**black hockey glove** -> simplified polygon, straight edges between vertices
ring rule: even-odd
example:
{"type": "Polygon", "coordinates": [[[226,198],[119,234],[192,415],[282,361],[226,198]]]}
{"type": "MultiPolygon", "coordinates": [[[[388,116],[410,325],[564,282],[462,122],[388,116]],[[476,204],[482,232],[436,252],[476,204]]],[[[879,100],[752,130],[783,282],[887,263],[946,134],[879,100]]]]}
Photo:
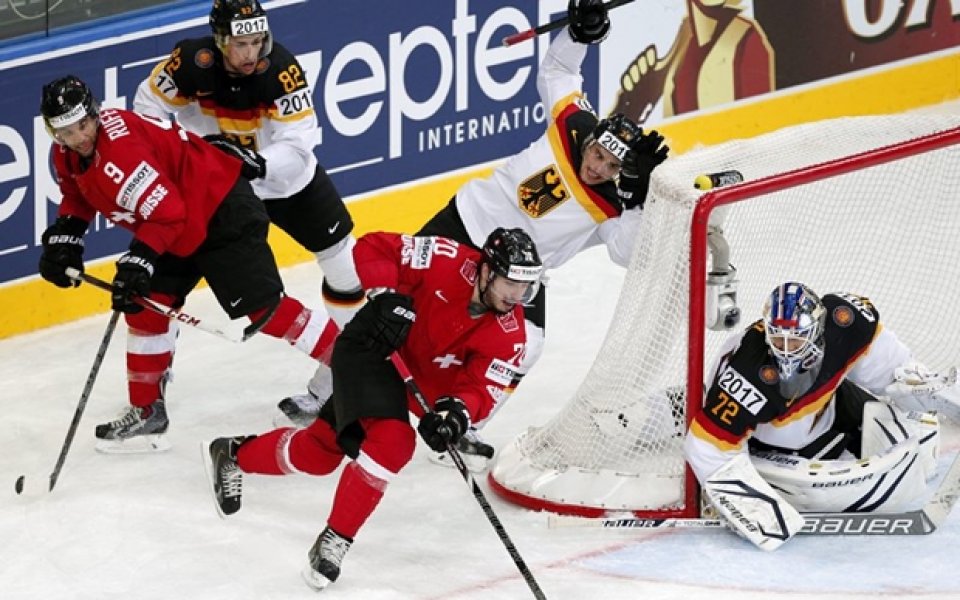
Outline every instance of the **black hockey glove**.
{"type": "Polygon", "coordinates": [[[416,317],[411,296],[388,291],[374,295],[356,314],[344,328],[344,334],[364,341],[368,348],[380,355],[386,357],[402,346],[416,317]]]}
{"type": "Polygon", "coordinates": [[[220,150],[240,160],[243,164],[241,174],[244,178],[251,180],[265,177],[266,173],[266,159],[261,155],[254,151],[239,145],[233,140],[221,134],[206,135],[203,139],[220,150]]]}
{"type": "Polygon", "coordinates": [[[112,302],[112,309],[130,314],[138,313],[143,310],[143,306],[135,302],[135,298],[148,296],[150,291],[150,281],[154,271],[154,266],[159,254],[143,243],[135,240],[131,243],[130,250],[117,261],[117,271],[113,281],[112,302]]]}
{"type": "Polygon", "coordinates": [[[458,397],[444,396],[437,401],[434,407],[434,412],[425,413],[420,420],[417,428],[420,435],[432,450],[439,452],[447,452],[447,443],[456,444],[462,437],[469,427],[470,419],[464,404],[458,397]]]}
{"type": "Polygon", "coordinates": [[[82,256],[84,248],[83,236],[89,223],[74,216],[61,216],[43,232],[41,239],[42,245],[42,252],[39,263],[39,272],[44,279],[61,288],[76,287],[81,283],[66,276],[66,269],[71,267],[83,273],[84,267],[82,256]]]}
{"type": "Polygon", "coordinates": [[[655,129],[648,133],[640,135],[633,143],[622,164],[617,189],[617,193],[625,209],[642,208],[645,202],[649,185],[650,176],[653,170],[667,158],[669,151],[669,146],[663,145],[664,139],[655,129]]]}
{"type": "Polygon", "coordinates": [[[594,44],[599,43],[607,37],[610,27],[610,22],[607,10],[601,0],[570,0],[568,4],[568,12],[569,28],[571,36],[576,42],[584,44],[594,44]]]}

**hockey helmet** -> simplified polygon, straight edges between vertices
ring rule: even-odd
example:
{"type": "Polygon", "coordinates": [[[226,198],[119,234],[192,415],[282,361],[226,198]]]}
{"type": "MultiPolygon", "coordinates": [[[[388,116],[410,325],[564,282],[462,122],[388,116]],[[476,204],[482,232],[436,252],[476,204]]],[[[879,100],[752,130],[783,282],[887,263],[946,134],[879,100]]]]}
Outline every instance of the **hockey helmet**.
{"type": "Polygon", "coordinates": [[[272,49],[272,37],[270,33],[266,12],[258,0],[214,0],[209,17],[209,23],[213,32],[216,43],[222,51],[228,43],[230,37],[256,34],[260,33],[264,34],[264,42],[260,52],[260,58],[268,55],[272,49]]]}
{"type": "Polygon", "coordinates": [[[518,282],[525,282],[530,284],[525,293],[522,302],[527,303],[534,297],[539,289],[543,266],[534,242],[524,230],[519,228],[508,229],[500,227],[492,231],[483,245],[484,262],[489,265],[493,274],[518,282]]]}
{"type": "Polygon", "coordinates": [[[76,76],[66,75],[43,86],[40,110],[48,133],[56,139],[56,130],[76,123],[85,117],[97,118],[99,114],[99,104],[88,86],[76,76]]]}
{"type": "Polygon", "coordinates": [[[593,131],[585,138],[584,147],[595,141],[622,162],[640,139],[642,135],[642,129],[622,113],[615,113],[610,116],[599,121],[593,131]]]}
{"type": "Polygon", "coordinates": [[[826,310],[820,299],[809,287],[797,282],[786,282],[776,287],[769,296],[763,308],[763,319],[766,341],[771,353],[776,360],[782,377],[787,380],[796,373],[812,369],[823,358],[826,310]]]}

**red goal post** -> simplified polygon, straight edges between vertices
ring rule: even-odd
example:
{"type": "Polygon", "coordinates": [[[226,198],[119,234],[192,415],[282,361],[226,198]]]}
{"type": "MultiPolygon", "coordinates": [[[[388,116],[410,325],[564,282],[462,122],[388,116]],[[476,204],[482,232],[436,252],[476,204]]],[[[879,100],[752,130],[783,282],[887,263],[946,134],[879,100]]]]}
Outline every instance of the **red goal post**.
{"type": "Polygon", "coordinates": [[[682,456],[682,433],[700,404],[705,371],[729,333],[707,330],[708,294],[705,275],[727,265],[711,264],[707,230],[720,228],[729,246],[729,261],[736,266],[737,300],[743,316],[734,333],[758,319],[764,296],[781,280],[797,278],[821,293],[844,291],[864,294],[876,302],[882,319],[931,368],[944,368],[960,362],[960,115],[898,115],[839,119],[788,128],[758,137],[697,149],[667,161],[655,172],[642,226],[613,319],[595,363],[569,403],[545,425],[529,428],[499,453],[488,478],[495,492],[527,508],[591,517],[629,512],[639,517],[690,517],[699,515],[698,487],[682,456]],[[745,183],[703,193],[693,188],[693,180],[702,173],[740,170],[745,183]]]}

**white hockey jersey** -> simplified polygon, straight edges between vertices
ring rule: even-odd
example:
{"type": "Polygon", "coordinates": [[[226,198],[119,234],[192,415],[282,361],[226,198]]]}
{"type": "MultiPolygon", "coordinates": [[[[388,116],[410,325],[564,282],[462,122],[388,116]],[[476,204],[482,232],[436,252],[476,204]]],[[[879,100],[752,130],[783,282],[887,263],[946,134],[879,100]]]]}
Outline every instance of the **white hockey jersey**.
{"type": "Polygon", "coordinates": [[[223,58],[212,37],[181,40],[166,60],[159,63],[137,89],[133,108],[137,112],[163,118],[173,115],[182,127],[199,135],[222,134],[259,153],[266,159],[267,169],[266,178],[251,180],[255,193],[263,200],[289,197],[300,191],[312,180],[317,164],[313,149],[319,139],[317,118],[313,105],[312,91],[296,58],[280,44],[274,43],[271,53],[260,60],[254,73],[245,77],[233,77],[223,69],[223,58]]]}
{"type": "Polygon", "coordinates": [[[471,180],[457,192],[456,206],[473,244],[480,248],[490,232],[498,227],[523,228],[534,239],[546,269],[559,267],[583,249],[605,243],[612,260],[625,267],[629,261],[641,215],[639,208],[624,211],[616,193],[614,182],[588,187],[577,176],[581,161],[580,143],[596,126],[598,118],[582,93],[581,65],[587,52],[587,46],[574,42],[565,28],[552,43],[539,69],[537,84],[542,103],[551,111],[546,132],[525,150],[511,157],[488,178],[471,180]]]}

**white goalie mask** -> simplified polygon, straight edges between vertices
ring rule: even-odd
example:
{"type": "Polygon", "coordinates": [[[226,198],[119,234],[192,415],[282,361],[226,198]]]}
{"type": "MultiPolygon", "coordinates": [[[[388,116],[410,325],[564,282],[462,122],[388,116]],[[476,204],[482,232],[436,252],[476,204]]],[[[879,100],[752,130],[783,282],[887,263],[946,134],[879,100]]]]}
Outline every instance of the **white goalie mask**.
{"type": "Polygon", "coordinates": [[[786,380],[800,372],[813,369],[823,357],[824,343],[823,337],[826,315],[826,310],[817,295],[805,285],[795,282],[787,282],[780,285],[771,292],[763,308],[763,319],[766,341],[772,356],[776,359],[781,377],[786,380]]]}

